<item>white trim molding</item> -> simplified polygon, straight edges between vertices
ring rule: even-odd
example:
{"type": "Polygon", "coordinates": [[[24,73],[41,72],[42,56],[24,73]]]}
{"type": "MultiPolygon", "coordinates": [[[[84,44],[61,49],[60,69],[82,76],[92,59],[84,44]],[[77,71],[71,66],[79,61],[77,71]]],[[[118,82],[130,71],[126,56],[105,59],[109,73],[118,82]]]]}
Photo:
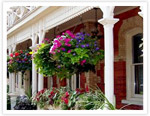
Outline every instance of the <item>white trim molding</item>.
{"type": "Polygon", "coordinates": [[[132,56],[133,58],[132,53],[132,37],[137,34],[142,33],[143,33],[143,32],[142,28],[139,27],[135,28],[134,28],[130,30],[125,33],[126,47],[126,92],[127,90],[126,94],[127,92],[126,96],[126,100],[122,100],[122,103],[128,103],[129,100],[131,104],[132,102],[130,101],[133,101],[133,103],[138,104],[142,104],[143,100],[143,99],[142,95],[135,95],[134,92],[134,81],[132,69],[132,56]],[[139,103],[136,102],[141,102],[139,103]]]}

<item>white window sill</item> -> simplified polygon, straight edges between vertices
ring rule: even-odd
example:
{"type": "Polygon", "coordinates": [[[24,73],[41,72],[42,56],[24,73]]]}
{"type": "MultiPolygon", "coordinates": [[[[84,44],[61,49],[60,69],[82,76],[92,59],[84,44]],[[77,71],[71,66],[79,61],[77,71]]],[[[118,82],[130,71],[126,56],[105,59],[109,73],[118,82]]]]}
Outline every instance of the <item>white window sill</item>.
{"type": "Polygon", "coordinates": [[[143,106],[143,101],[131,100],[123,100],[121,101],[124,105],[125,104],[138,105],[143,106]]]}

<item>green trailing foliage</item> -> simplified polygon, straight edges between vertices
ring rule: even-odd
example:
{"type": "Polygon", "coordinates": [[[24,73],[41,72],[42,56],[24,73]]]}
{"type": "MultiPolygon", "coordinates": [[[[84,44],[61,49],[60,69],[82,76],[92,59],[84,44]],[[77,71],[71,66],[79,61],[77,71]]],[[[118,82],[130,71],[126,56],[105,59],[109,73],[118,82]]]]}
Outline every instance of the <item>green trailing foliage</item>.
{"type": "Polygon", "coordinates": [[[57,36],[51,43],[49,39],[45,39],[42,44],[39,45],[33,52],[33,58],[34,62],[36,65],[37,69],[40,68],[40,73],[41,73],[45,76],[56,76],[60,78],[61,79],[65,78],[69,78],[74,74],[83,72],[87,72],[90,70],[94,72],[95,72],[95,66],[98,62],[104,58],[104,51],[102,50],[100,50],[98,42],[96,38],[92,38],[89,34],[82,33],[78,33],[75,35],[68,31],[64,32],[61,36],[57,36]]]}

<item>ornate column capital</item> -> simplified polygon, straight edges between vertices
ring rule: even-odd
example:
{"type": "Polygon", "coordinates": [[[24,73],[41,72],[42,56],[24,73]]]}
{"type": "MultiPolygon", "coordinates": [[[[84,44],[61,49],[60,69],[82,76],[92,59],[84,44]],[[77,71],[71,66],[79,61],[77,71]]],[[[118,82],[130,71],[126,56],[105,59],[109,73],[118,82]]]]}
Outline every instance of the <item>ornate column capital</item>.
{"type": "Polygon", "coordinates": [[[105,18],[98,20],[99,23],[105,26],[105,25],[112,24],[113,25],[119,21],[119,19],[115,18],[105,18]]]}

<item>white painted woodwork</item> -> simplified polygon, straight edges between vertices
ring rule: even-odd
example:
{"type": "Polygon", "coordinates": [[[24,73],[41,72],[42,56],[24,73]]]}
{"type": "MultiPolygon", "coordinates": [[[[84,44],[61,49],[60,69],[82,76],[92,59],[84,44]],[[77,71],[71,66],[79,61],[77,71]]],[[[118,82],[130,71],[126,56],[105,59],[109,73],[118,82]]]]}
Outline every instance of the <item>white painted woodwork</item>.
{"type": "MultiPolygon", "coordinates": [[[[13,92],[12,91],[12,73],[9,72],[9,93],[13,92]]],[[[11,51],[11,47],[9,47],[8,50],[9,53],[7,54],[10,55],[11,51]]]]}
{"type": "Polygon", "coordinates": [[[105,58],[104,60],[105,62],[105,69],[104,73],[105,81],[105,94],[107,98],[110,102],[110,103],[115,104],[114,101],[114,54],[113,37],[114,37],[113,34],[113,28],[115,23],[119,21],[119,19],[117,19],[113,18],[114,12],[113,14],[114,7],[112,6],[107,6],[103,7],[100,7],[103,12],[103,18],[97,21],[102,24],[104,28],[104,40],[105,52],[105,56],[104,54],[105,58]]]}
{"type": "Polygon", "coordinates": [[[132,74],[134,74],[133,65],[133,60],[132,45],[132,40],[134,35],[141,33],[143,33],[143,29],[139,27],[136,28],[134,28],[129,30],[125,33],[125,37],[126,43],[125,42],[126,46],[126,92],[127,90],[126,100],[123,100],[123,103],[127,101],[135,101],[142,102],[143,100],[143,99],[142,95],[141,95],[137,97],[135,97],[134,92],[134,82],[135,84],[134,79],[135,76],[132,74]]]}
{"type": "Polygon", "coordinates": [[[9,93],[13,92],[12,91],[12,73],[9,73],[9,93]]]}
{"type": "Polygon", "coordinates": [[[35,65],[32,61],[32,94],[36,94],[37,92],[37,72],[35,66],[35,65]]]}
{"type": "Polygon", "coordinates": [[[22,72],[18,72],[18,86],[19,92],[22,88],[22,72]]]}
{"type": "MultiPolygon", "coordinates": [[[[43,77],[44,79],[43,74],[40,74],[39,72],[38,77],[38,91],[42,90],[44,86],[44,82],[42,81],[44,80],[43,77]]],[[[40,69],[39,68],[39,70],[40,70],[40,69]]]]}
{"type": "Polygon", "coordinates": [[[24,75],[24,88],[25,92],[28,92],[31,85],[30,84],[30,72],[31,71],[27,70],[24,75]]]}
{"type": "MultiPolygon", "coordinates": [[[[39,72],[38,79],[38,91],[42,90],[44,87],[44,79],[43,74],[40,74],[39,72]]],[[[39,44],[41,44],[44,37],[45,33],[44,31],[40,31],[42,27],[39,25],[39,31],[41,32],[38,33],[39,39],[39,44]]],[[[40,69],[39,70],[40,72],[40,69]]]]}
{"type": "Polygon", "coordinates": [[[140,9],[141,11],[137,13],[142,17],[143,17],[143,6],[140,6],[140,9]]]}
{"type": "Polygon", "coordinates": [[[15,88],[15,80],[16,74],[14,73],[11,74],[12,76],[11,75],[12,79],[12,93],[14,93],[16,89],[15,88]]]}

